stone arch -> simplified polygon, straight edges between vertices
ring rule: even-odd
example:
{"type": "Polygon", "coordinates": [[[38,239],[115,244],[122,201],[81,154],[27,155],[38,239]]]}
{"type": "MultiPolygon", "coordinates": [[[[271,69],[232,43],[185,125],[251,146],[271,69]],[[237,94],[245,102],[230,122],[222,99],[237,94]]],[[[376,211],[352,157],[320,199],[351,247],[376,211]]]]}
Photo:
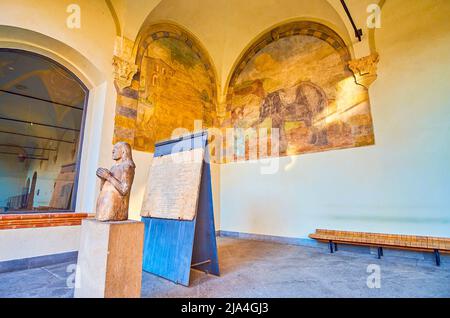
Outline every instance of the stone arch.
{"type": "Polygon", "coordinates": [[[320,23],[311,21],[294,21],[276,26],[256,39],[241,56],[230,75],[226,88],[226,103],[223,111],[222,126],[247,129],[266,127],[279,130],[279,152],[281,156],[369,145],[374,144],[373,127],[367,88],[357,84],[349,67],[351,52],[344,40],[331,28],[320,23]],[[240,116],[235,116],[238,109],[240,116]]]}
{"type": "MultiPolygon", "coordinates": [[[[179,25],[167,22],[148,25],[144,24],[140,31],[132,49],[132,59],[135,68],[134,77],[123,87],[118,87],[118,98],[116,110],[115,130],[113,142],[126,141],[132,145],[133,149],[152,153],[155,142],[172,137],[170,132],[177,128],[194,129],[194,120],[202,120],[204,127],[214,127],[217,123],[217,93],[218,89],[216,70],[206,50],[196,37],[179,25]],[[180,105],[180,98],[171,97],[171,84],[186,83],[186,78],[188,83],[182,89],[191,89],[185,94],[191,96],[193,100],[185,99],[186,105],[180,105]],[[184,116],[179,115],[175,121],[172,116],[166,116],[167,124],[160,120],[162,111],[171,113],[174,107],[182,111],[184,106],[188,113],[184,116]],[[155,46],[164,45],[169,53],[170,59],[149,55],[155,46]],[[192,68],[194,75],[187,74],[181,66],[184,62],[184,68],[192,68]],[[198,86],[198,93],[194,88],[198,77],[203,80],[198,86]],[[170,106],[164,105],[163,98],[172,102],[170,106]],[[199,116],[197,107],[201,108],[202,115],[200,119],[199,116]],[[192,125],[186,125],[188,120],[192,120],[192,125]],[[179,76],[184,76],[184,80],[180,80],[179,76]],[[183,61],[188,56],[189,60],[183,61]]],[[[176,95],[181,92],[172,91],[176,95]]]]}
{"type": "MultiPolygon", "coordinates": [[[[208,73],[212,84],[217,85],[217,73],[211,58],[206,49],[194,35],[182,26],[172,22],[162,22],[160,23],[152,24],[148,26],[144,26],[139,33],[133,50],[136,57],[135,60],[139,73],[142,60],[146,48],[154,41],[165,38],[169,38],[176,39],[184,43],[193,50],[194,53],[199,57],[208,73]]],[[[217,86],[213,96],[217,97],[217,86]]]]}
{"type": "Polygon", "coordinates": [[[282,38],[295,35],[308,35],[316,37],[327,42],[340,52],[342,60],[348,63],[351,59],[351,53],[343,38],[335,31],[324,24],[317,22],[300,20],[302,21],[296,21],[286,22],[270,28],[270,29],[259,36],[247,47],[238,59],[229,75],[226,85],[225,84],[226,89],[225,96],[228,103],[229,92],[229,88],[233,86],[236,79],[250,60],[262,49],[266,46],[275,41],[282,38]]]}

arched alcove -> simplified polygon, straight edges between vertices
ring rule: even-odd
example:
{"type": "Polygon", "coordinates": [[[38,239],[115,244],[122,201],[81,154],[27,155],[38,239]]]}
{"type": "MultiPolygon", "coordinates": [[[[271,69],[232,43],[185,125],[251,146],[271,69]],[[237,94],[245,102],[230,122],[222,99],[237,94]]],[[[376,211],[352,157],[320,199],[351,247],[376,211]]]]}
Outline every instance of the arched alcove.
{"type": "Polygon", "coordinates": [[[295,21],[278,26],[256,39],[241,56],[229,78],[227,87],[226,114],[221,126],[246,129],[270,128],[279,130],[280,142],[279,154],[282,156],[369,145],[375,144],[368,92],[366,88],[355,83],[353,75],[348,66],[351,56],[350,51],[341,37],[330,28],[320,23],[308,21],[295,21]]]}
{"type": "Polygon", "coordinates": [[[207,52],[193,35],[179,26],[171,23],[159,23],[153,25],[143,26],[134,47],[135,63],[137,70],[129,87],[119,88],[118,101],[116,111],[114,142],[121,141],[126,141],[133,145],[133,149],[148,152],[153,152],[155,142],[170,138],[176,129],[184,129],[189,131],[217,125],[216,109],[217,105],[217,87],[215,70],[207,52]],[[201,121],[202,125],[195,125],[195,121],[201,121]]]}

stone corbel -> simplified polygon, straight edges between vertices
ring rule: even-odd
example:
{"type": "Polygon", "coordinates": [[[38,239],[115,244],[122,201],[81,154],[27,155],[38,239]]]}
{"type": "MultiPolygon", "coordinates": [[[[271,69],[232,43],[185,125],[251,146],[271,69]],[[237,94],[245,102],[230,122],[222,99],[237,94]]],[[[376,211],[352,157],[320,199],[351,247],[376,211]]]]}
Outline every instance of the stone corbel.
{"type": "Polygon", "coordinates": [[[114,77],[115,83],[118,89],[122,90],[127,87],[131,86],[133,77],[138,72],[138,66],[134,63],[132,51],[133,51],[134,42],[126,38],[121,37],[117,37],[115,44],[114,57],[113,55],[114,77]]]}
{"type": "Polygon", "coordinates": [[[378,53],[374,53],[370,55],[359,59],[353,60],[349,62],[349,67],[354,74],[354,76],[356,83],[365,87],[368,89],[373,82],[377,79],[377,66],[379,61],[379,57],[378,53]]]}
{"type": "Polygon", "coordinates": [[[132,80],[138,69],[137,65],[131,63],[117,56],[113,56],[114,76],[115,82],[120,91],[127,87],[131,86],[132,80]]]}

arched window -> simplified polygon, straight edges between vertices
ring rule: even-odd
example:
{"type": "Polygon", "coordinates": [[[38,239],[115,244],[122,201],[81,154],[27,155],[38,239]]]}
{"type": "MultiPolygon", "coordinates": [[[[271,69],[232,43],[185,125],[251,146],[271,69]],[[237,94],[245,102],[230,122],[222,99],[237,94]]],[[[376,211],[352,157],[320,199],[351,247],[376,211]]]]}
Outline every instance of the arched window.
{"type": "Polygon", "coordinates": [[[22,50],[0,49],[0,120],[1,124],[0,135],[0,213],[75,211],[76,187],[80,157],[80,147],[82,140],[83,121],[86,111],[87,89],[75,75],[58,63],[43,56],[22,50]]]}

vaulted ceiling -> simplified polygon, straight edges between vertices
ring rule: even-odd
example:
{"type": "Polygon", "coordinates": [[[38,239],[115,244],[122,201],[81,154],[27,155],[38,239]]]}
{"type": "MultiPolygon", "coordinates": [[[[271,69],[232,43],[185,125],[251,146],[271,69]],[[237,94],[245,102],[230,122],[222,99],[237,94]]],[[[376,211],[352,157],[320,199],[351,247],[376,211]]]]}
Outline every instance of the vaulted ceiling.
{"type": "MultiPolygon", "coordinates": [[[[111,11],[112,17],[115,21],[118,35],[122,35],[133,40],[136,36],[141,26],[149,14],[161,3],[167,0],[105,0],[106,3],[111,11]]],[[[367,11],[367,7],[372,4],[385,2],[385,0],[344,0],[349,10],[353,17],[357,27],[363,28],[365,24],[368,15],[367,11]]],[[[340,0],[325,0],[342,18],[348,30],[352,30],[351,24],[347,17],[340,0]]],[[[229,1],[233,0],[228,0],[224,2],[224,11],[234,5],[229,1]]],[[[195,2],[192,5],[200,1],[194,0],[189,1],[195,2]]],[[[204,8],[206,12],[209,8],[205,6],[204,8]]],[[[213,2],[217,3],[217,0],[210,0],[213,2]]],[[[281,1],[279,5],[284,5],[281,1]]]]}

